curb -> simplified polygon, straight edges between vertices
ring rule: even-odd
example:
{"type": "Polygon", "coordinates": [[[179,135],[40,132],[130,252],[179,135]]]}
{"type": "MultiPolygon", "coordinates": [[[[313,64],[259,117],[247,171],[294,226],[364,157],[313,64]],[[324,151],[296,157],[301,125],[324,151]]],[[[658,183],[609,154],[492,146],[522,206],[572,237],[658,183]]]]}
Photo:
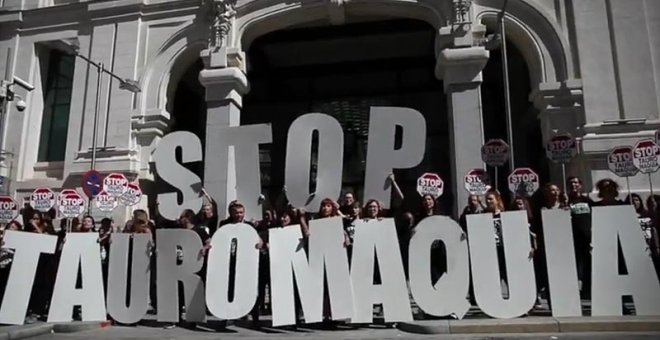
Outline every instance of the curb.
{"type": "Polygon", "coordinates": [[[54,333],[71,333],[88,330],[95,329],[110,327],[112,323],[109,321],[104,321],[100,322],[96,321],[90,321],[88,322],[76,322],[56,324],[52,327],[54,333]]]}
{"type": "Polygon", "coordinates": [[[51,333],[53,329],[53,324],[42,324],[31,325],[27,327],[21,327],[5,332],[0,333],[0,340],[8,340],[28,338],[51,333]]]}
{"type": "Polygon", "coordinates": [[[546,317],[511,319],[477,319],[455,320],[432,320],[409,322],[397,322],[397,328],[403,332],[422,334],[467,334],[490,333],[512,334],[519,333],[559,333],[592,332],[660,332],[660,317],[626,316],[619,317],[588,317],[560,318],[546,317]]]}

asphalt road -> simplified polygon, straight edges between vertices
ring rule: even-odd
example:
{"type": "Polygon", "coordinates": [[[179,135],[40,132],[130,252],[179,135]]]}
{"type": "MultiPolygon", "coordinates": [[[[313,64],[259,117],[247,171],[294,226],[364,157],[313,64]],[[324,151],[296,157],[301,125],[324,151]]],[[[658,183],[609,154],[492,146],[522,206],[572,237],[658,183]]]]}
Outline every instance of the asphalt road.
{"type": "Polygon", "coordinates": [[[47,340],[77,340],[100,339],[201,339],[257,339],[272,338],[280,340],[285,339],[351,339],[492,339],[567,340],[575,339],[642,340],[655,340],[660,339],[660,333],[569,333],[547,334],[489,334],[467,335],[426,335],[406,333],[396,329],[376,326],[359,328],[347,327],[336,327],[332,329],[315,329],[309,328],[287,329],[279,329],[265,328],[260,330],[252,329],[247,326],[233,325],[219,331],[203,328],[192,330],[179,327],[168,329],[161,327],[142,326],[132,327],[115,326],[72,333],[57,333],[42,335],[30,339],[47,340]]]}

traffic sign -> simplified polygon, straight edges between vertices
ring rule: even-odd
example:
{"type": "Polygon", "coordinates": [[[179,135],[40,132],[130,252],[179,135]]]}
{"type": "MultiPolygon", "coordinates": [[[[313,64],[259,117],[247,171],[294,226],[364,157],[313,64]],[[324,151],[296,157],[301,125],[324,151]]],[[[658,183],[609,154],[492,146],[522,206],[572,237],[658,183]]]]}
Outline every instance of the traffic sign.
{"type": "Polygon", "coordinates": [[[142,196],[142,192],[140,187],[138,183],[129,183],[126,191],[123,195],[119,197],[119,202],[126,206],[132,206],[138,204],[140,201],[142,196]]]}
{"type": "Polygon", "coordinates": [[[636,167],[643,173],[652,173],[657,171],[660,167],[659,159],[660,155],[660,146],[650,139],[637,142],[633,148],[633,162],[636,167]]]}
{"type": "Polygon", "coordinates": [[[443,193],[444,187],[444,183],[438,174],[432,173],[425,173],[417,179],[417,192],[422,196],[429,194],[436,198],[440,197],[443,193]]]}
{"type": "Polygon", "coordinates": [[[15,219],[18,216],[19,210],[18,204],[16,202],[11,196],[0,196],[0,223],[8,223],[15,219]]]}
{"type": "Polygon", "coordinates": [[[43,212],[48,212],[55,204],[55,193],[49,188],[45,187],[41,187],[34,190],[30,197],[30,206],[34,209],[43,212]]]}
{"type": "Polygon", "coordinates": [[[562,134],[554,136],[547,142],[546,147],[546,154],[548,158],[552,161],[556,163],[569,163],[572,158],[577,154],[577,147],[575,138],[569,134],[562,134]]]}
{"type": "Polygon", "coordinates": [[[464,179],[465,189],[472,195],[484,195],[487,191],[491,189],[490,178],[487,172],[483,169],[478,168],[476,169],[472,169],[466,174],[464,179]]]}
{"type": "Polygon", "coordinates": [[[94,197],[96,207],[103,212],[110,212],[116,208],[118,204],[117,199],[106,192],[102,191],[97,194],[95,198],[94,197]]]}
{"type": "Polygon", "coordinates": [[[85,208],[85,199],[79,194],[77,192],[73,193],[70,192],[64,195],[60,194],[58,197],[58,209],[61,215],[67,218],[71,218],[80,216],[84,212],[85,208]]]}
{"type": "Polygon", "coordinates": [[[510,191],[515,194],[522,194],[528,196],[532,196],[539,188],[539,177],[532,169],[528,168],[516,168],[508,177],[508,186],[510,191]]]}
{"type": "Polygon", "coordinates": [[[632,155],[633,149],[631,146],[619,146],[612,149],[608,155],[608,169],[615,174],[620,177],[631,177],[636,175],[640,170],[634,164],[632,155]]]}
{"type": "Polygon", "coordinates": [[[59,207],[60,203],[60,200],[64,198],[66,196],[70,194],[78,194],[78,192],[74,189],[63,189],[58,193],[57,198],[57,202],[56,202],[59,207]]]}
{"type": "Polygon", "coordinates": [[[82,189],[86,196],[90,199],[94,198],[103,188],[103,177],[98,171],[94,170],[89,170],[83,175],[82,180],[82,189]]]}
{"type": "Polygon", "coordinates": [[[109,195],[117,198],[124,194],[127,190],[129,181],[123,174],[119,173],[110,173],[103,181],[103,191],[106,191],[109,195]]]}
{"type": "Polygon", "coordinates": [[[496,167],[504,165],[508,161],[509,155],[509,146],[504,140],[500,139],[491,139],[482,146],[481,151],[481,158],[487,165],[496,167]]]}

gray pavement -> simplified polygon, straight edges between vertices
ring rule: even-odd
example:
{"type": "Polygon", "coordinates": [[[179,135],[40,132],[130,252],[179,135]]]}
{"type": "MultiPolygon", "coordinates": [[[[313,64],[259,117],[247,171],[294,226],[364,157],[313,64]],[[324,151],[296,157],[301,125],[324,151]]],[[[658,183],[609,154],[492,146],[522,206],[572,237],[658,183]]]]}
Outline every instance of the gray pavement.
{"type": "Polygon", "coordinates": [[[428,335],[405,333],[396,329],[372,327],[372,328],[324,330],[301,328],[294,330],[267,330],[259,331],[237,326],[229,326],[225,331],[217,332],[202,329],[192,330],[181,328],[166,329],[146,326],[128,327],[114,326],[108,328],[61,334],[56,333],[43,335],[31,338],[37,340],[76,340],[99,339],[188,339],[261,339],[265,338],[282,339],[297,339],[301,338],[310,339],[445,339],[512,339],[567,340],[574,339],[641,340],[660,339],[660,333],[566,333],[516,334],[428,335]]]}

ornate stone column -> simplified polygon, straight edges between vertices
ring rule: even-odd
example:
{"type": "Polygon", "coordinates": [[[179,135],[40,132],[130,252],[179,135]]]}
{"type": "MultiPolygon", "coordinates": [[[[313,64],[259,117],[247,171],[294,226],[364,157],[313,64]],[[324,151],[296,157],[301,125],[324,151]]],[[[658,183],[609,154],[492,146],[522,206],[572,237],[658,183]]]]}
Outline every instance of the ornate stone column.
{"type": "Polygon", "coordinates": [[[235,12],[236,0],[207,0],[210,7],[210,24],[209,47],[200,53],[205,67],[200,73],[199,78],[200,83],[206,88],[207,113],[204,176],[204,186],[217,203],[219,216],[223,219],[227,214],[227,203],[236,198],[236,180],[235,157],[233,147],[225,148],[217,147],[223,127],[240,125],[240,114],[242,107],[242,97],[248,90],[248,85],[244,63],[244,53],[239,49],[231,46],[231,35],[235,12]]]}
{"type": "Polygon", "coordinates": [[[467,201],[468,193],[464,190],[463,177],[470,169],[483,167],[480,152],[484,139],[480,85],[482,81],[482,71],[488,61],[489,53],[484,47],[476,46],[481,40],[485,31],[485,26],[478,24],[472,24],[470,20],[470,1],[454,0],[452,5],[453,15],[450,26],[440,28],[440,34],[438,38],[438,46],[452,46],[441,50],[437,57],[436,76],[443,81],[445,94],[447,95],[449,133],[450,137],[450,151],[452,163],[452,183],[451,188],[454,198],[453,216],[458,217],[467,201]]]}
{"type": "Polygon", "coordinates": [[[463,177],[470,169],[483,167],[480,152],[484,139],[480,85],[482,80],[481,72],[487,61],[490,54],[482,47],[444,49],[438,56],[436,74],[444,83],[444,89],[447,96],[450,143],[450,151],[452,162],[452,191],[455,203],[453,212],[457,217],[467,200],[468,193],[464,190],[463,177]]]}
{"type": "MultiPolygon", "coordinates": [[[[580,152],[566,167],[567,176],[579,176],[587,184],[590,180],[590,163],[588,157],[584,152],[582,138],[585,134],[583,127],[585,123],[581,80],[570,80],[559,83],[541,83],[530,95],[530,100],[539,111],[538,117],[540,124],[542,136],[544,143],[556,134],[569,133],[577,139],[580,152]]],[[[560,165],[548,161],[551,178],[551,181],[561,186],[563,180],[560,165]]]]}

